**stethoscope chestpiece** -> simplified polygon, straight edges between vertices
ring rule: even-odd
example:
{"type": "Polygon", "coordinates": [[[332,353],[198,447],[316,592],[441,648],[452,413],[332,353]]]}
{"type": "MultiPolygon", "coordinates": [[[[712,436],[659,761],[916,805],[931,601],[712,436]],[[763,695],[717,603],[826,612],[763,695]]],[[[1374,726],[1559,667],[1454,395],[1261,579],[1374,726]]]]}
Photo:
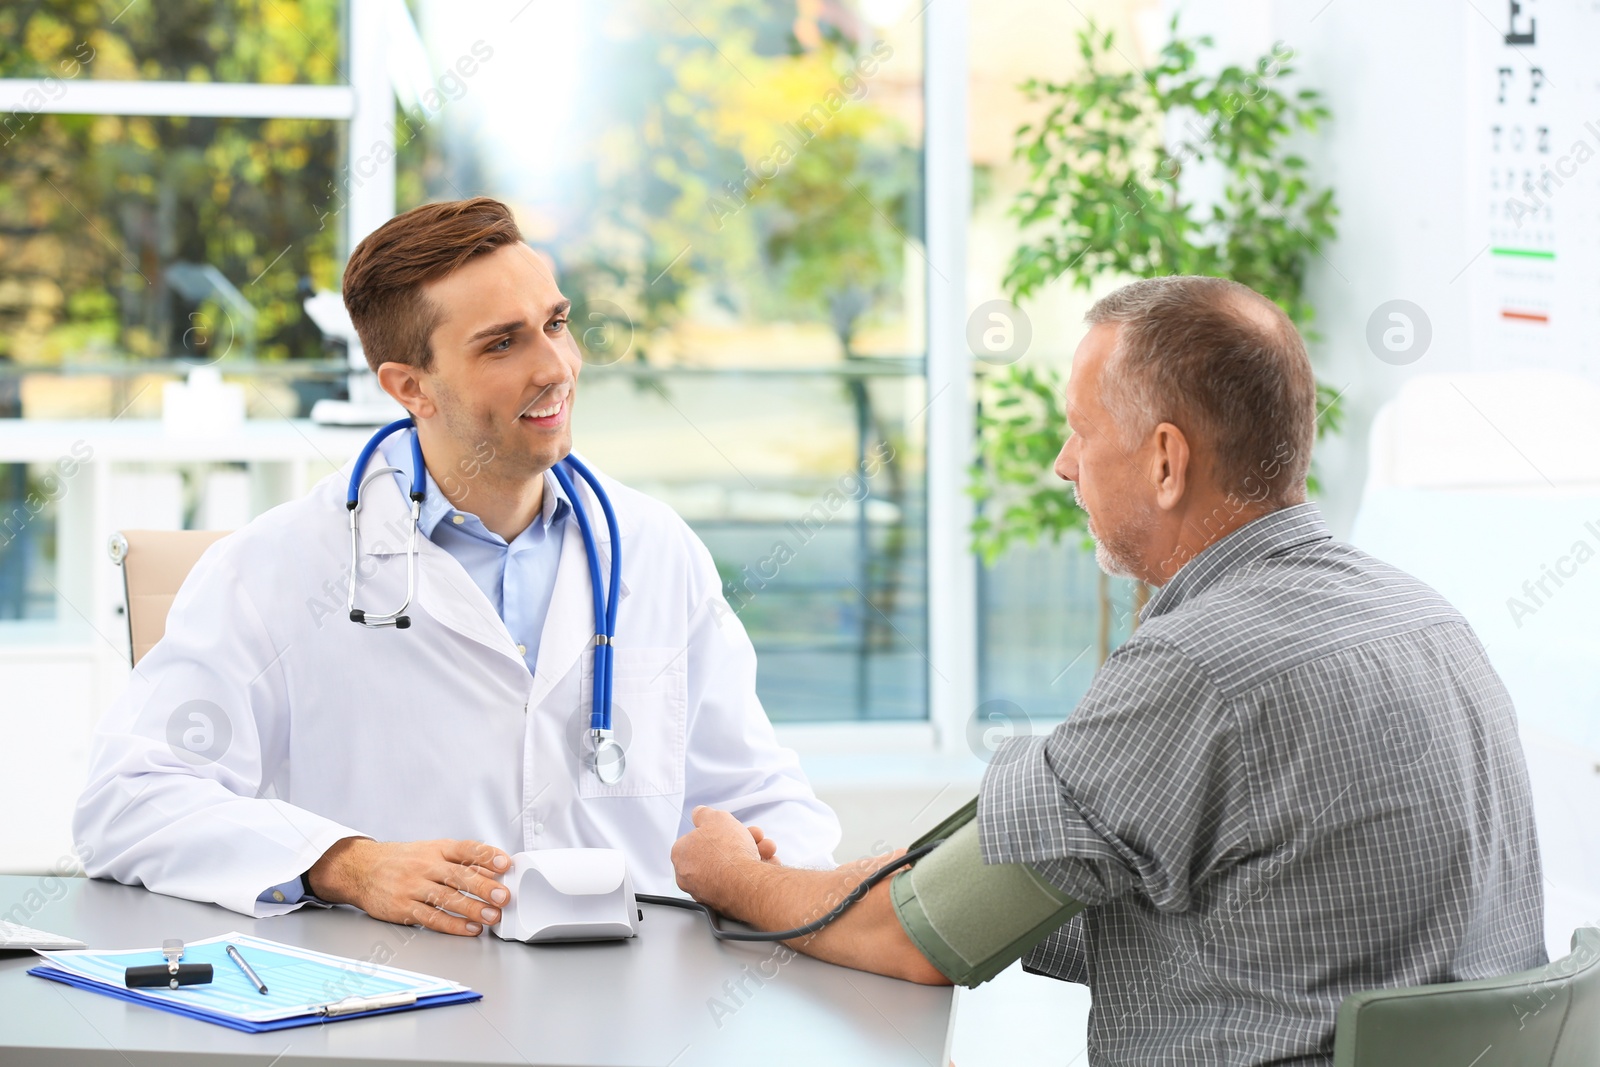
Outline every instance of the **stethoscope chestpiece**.
{"type": "Polygon", "coordinates": [[[623,776],[626,760],[625,751],[609,730],[591,730],[591,737],[594,744],[593,761],[592,766],[599,780],[606,785],[616,784],[623,776]]]}

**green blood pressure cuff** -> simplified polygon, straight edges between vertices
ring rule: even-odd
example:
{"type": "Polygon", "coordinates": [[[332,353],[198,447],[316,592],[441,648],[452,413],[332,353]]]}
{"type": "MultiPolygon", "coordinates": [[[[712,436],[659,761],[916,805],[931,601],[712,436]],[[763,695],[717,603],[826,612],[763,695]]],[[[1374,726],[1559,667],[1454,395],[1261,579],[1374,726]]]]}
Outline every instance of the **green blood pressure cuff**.
{"type": "Polygon", "coordinates": [[[991,979],[1085,907],[1064,895],[1026,863],[985,864],[981,858],[975,799],[910,847],[944,839],[941,845],[891,881],[890,895],[899,923],[922,954],[953,983],[971,988],[991,979]]]}

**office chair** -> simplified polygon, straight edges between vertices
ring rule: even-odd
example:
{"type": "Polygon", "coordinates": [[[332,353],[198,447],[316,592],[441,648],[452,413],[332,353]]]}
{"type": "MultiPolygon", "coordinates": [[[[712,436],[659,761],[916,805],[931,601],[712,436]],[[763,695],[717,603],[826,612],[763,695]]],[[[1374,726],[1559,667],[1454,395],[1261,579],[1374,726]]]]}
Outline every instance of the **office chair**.
{"type": "Polygon", "coordinates": [[[1600,927],[1582,927],[1573,933],[1571,954],[1543,967],[1495,978],[1437,985],[1367,991],[1346,996],[1338,1012],[1335,1036],[1334,1067],[1600,1067],[1600,927]]]}
{"type": "Polygon", "coordinates": [[[131,530],[115,532],[110,538],[109,549],[111,559],[122,569],[129,635],[131,664],[135,666],[164,634],[166,617],[173,601],[184,580],[206,549],[226,535],[228,531],[184,531],[131,530]]]}

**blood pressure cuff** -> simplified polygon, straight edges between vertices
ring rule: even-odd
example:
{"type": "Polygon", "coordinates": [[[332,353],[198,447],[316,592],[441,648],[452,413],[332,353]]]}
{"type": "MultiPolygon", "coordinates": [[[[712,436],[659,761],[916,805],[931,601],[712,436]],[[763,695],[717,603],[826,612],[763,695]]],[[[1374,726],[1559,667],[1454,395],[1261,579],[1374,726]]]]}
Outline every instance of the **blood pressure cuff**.
{"type": "Polygon", "coordinates": [[[985,864],[981,858],[975,800],[912,846],[942,838],[944,842],[912,867],[891,879],[890,893],[895,913],[903,929],[922,954],[954,984],[972,988],[994,977],[1083,909],[1084,905],[1065,896],[1026,863],[985,864]]]}

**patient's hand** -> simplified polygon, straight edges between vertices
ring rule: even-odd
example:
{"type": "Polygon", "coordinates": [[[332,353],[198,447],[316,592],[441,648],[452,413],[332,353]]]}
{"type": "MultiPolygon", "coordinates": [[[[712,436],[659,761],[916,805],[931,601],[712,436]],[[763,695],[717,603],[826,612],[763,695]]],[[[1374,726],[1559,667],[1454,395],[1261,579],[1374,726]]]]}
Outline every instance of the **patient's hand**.
{"type": "Polygon", "coordinates": [[[760,827],[752,825],[747,828],[757,846],[759,857],[763,861],[775,864],[779,862],[776,858],[777,846],[775,842],[765,836],[760,827]]]}
{"type": "MultiPolygon", "coordinates": [[[[794,930],[823,916],[882,864],[903,854],[903,850],[827,871],[785,867],[774,860],[775,850],[756,827],[746,828],[730,813],[699,806],[691,814],[695,829],[678,840],[670,853],[679,886],[697,900],[725,916],[768,931],[794,930]]],[[[916,949],[894,913],[887,882],[880,882],[838,920],[815,933],[787,941],[792,948],[830,962],[927,984],[948,984],[948,980],[916,949]]]]}
{"type": "Polygon", "coordinates": [[[436,931],[472,937],[500,918],[499,908],[509,901],[509,891],[496,880],[510,865],[510,857],[504,851],[478,841],[440,840],[417,842],[378,842],[364,837],[344,838],[328,849],[307,874],[313,894],[329,903],[350,903],[373,917],[395,923],[423,925],[436,931]]]}
{"type": "Polygon", "coordinates": [[[670,851],[678,885],[697,900],[730,917],[739,918],[742,910],[737,903],[751,876],[750,868],[769,861],[775,865],[776,844],[765,838],[758,827],[746,828],[730,813],[700,805],[691,814],[695,829],[678,840],[670,851]]]}

